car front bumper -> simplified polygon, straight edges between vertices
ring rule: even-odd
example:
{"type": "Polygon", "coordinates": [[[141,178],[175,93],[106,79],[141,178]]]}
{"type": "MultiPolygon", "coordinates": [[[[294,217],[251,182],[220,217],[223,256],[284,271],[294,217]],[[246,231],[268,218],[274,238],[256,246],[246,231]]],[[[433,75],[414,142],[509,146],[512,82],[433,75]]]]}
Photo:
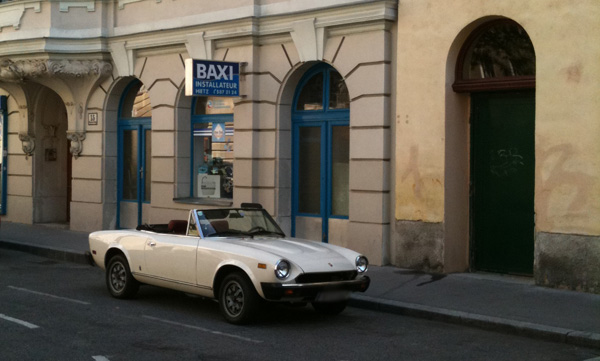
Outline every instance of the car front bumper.
{"type": "Polygon", "coordinates": [[[368,288],[370,284],[370,278],[367,276],[362,276],[352,280],[327,282],[313,283],[294,283],[290,284],[280,283],[262,283],[261,286],[265,299],[272,301],[301,301],[308,302],[313,301],[324,292],[365,292],[368,288]]]}

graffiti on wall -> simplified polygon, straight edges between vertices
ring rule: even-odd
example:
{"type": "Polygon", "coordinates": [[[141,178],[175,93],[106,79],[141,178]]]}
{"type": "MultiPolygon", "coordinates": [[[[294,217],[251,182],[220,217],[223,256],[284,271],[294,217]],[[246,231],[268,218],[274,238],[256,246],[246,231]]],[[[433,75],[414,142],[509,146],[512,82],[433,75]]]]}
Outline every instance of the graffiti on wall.
{"type": "Polygon", "coordinates": [[[498,177],[506,177],[510,175],[518,172],[518,170],[524,166],[524,158],[519,153],[518,148],[511,148],[507,149],[491,150],[490,155],[491,160],[490,163],[490,169],[491,173],[498,177]]]}
{"type": "Polygon", "coordinates": [[[578,226],[573,223],[574,218],[578,220],[577,224],[586,225],[593,223],[594,212],[590,212],[591,206],[594,177],[586,172],[575,169],[573,162],[577,157],[573,144],[562,144],[539,151],[537,173],[539,192],[537,196],[537,211],[538,222],[550,227],[561,226],[563,222],[567,222],[569,226],[578,226]]]}

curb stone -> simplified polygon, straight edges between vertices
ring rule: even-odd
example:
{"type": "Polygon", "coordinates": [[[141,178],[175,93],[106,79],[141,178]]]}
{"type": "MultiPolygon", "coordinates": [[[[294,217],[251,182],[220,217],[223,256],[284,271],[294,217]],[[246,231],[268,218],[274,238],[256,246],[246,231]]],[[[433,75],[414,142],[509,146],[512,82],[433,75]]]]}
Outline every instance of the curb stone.
{"type": "Polygon", "coordinates": [[[395,314],[467,326],[510,334],[535,338],[544,340],[600,349],[600,333],[587,332],[508,319],[440,308],[391,300],[381,299],[363,295],[352,294],[349,305],[354,307],[395,314]]]}
{"type": "Polygon", "coordinates": [[[47,246],[42,246],[20,242],[12,242],[9,240],[0,240],[0,248],[2,248],[19,251],[30,253],[35,255],[57,260],[80,264],[90,264],[90,257],[89,252],[83,253],[79,251],[71,250],[59,249],[47,246]]]}

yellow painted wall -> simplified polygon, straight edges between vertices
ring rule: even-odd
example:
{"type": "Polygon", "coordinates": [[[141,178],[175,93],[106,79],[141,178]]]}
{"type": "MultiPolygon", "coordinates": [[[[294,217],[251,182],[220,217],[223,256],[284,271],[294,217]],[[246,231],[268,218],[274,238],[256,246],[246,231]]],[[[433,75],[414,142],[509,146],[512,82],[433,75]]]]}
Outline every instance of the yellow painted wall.
{"type": "Polygon", "coordinates": [[[404,0],[399,3],[396,139],[395,156],[396,166],[395,219],[442,223],[445,213],[457,205],[444,205],[444,191],[445,157],[453,157],[445,152],[446,122],[454,115],[448,114],[447,99],[452,102],[451,85],[454,80],[454,63],[461,45],[470,32],[487,19],[506,17],[518,22],[528,33],[536,50],[536,183],[535,208],[537,215],[536,230],[542,232],[600,235],[600,40],[600,2],[596,0],[539,0],[533,1],[511,0],[404,0]]]}

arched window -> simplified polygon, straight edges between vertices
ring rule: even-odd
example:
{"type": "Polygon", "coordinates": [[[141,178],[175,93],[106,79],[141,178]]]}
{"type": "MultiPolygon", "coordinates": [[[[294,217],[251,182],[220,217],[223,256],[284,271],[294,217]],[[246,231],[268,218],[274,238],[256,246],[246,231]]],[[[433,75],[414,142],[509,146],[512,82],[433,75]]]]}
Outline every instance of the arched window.
{"type": "Polygon", "coordinates": [[[152,110],[148,93],[144,85],[140,81],[135,81],[130,85],[129,85],[122,99],[120,110],[120,119],[143,118],[149,118],[152,114],[152,110]]]}
{"type": "Polygon", "coordinates": [[[135,227],[146,219],[143,215],[145,206],[147,207],[151,200],[151,151],[152,147],[151,140],[151,119],[152,109],[148,92],[145,86],[138,80],[134,80],[127,87],[120,101],[118,124],[118,181],[117,228],[124,227],[135,227]]]}
{"type": "Polygon", "coordinates": [[[297,96],[295,110],[296,112],[311,111],[321,111],[349,109],[349,94],[345,83],[341,75],[336,70],[318,67],[308,74],[308,79],[301,84],[301,89],[297,96]]]}
{"type": "Polygon", "coordinates": [[[492,90],[527,89],[535,88],[535,52],[531,41],[525,30],[515,22],[510,20],[497,20],[485,24],[474,31],[462,47],[458,60],[455,73],[455,82],[452,88],[458,92],[466,92],[492,90]]]}
{"type": "Polygon", "coordinates": [[[315,238],[320,238],[323,242],[328,242],[329,222],[330,218],[347,219],[349,214],[349,151],[350,147],[349,110],[350,100],[348,90],[342,77],[335,69],[326,64],[319,64],[308,71],[301,80],[295,94],[292,113],[293,163],[293,198],[292,202],[293,212],[292,231],[296,236],[315,238]],[[307,229],[319,229],[320,224],[321,234],[311,235],[307,229]]]}

